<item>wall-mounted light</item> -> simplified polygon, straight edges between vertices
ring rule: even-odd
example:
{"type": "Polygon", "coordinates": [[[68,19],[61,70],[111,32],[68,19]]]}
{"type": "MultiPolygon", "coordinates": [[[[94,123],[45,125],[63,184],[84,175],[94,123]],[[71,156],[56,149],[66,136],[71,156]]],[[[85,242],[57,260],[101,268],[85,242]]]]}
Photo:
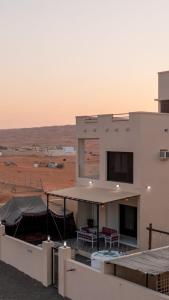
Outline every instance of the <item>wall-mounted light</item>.
{"type": "Polygon", "coordinates": [[[101,206],[102,210],[104,208],[104,204],[102,204],[101,206]]]}
{"type": "Polygon", "coordinates": [[[50,242],[50,235],[47,236],[47,241],[50,242]]]}
{"type": "Polygon", "coordinates": [[[67,247],[67,243],[68,242],[64,241],[63,246],[65,249],[67,247]]]}
{"type": "Polygon", "coordinates": [[[149,185],[147,186],[146,187],[147,191],[150,191],[151,190],[151,186],[149,185]]]}
{"type": "Polygon", "coordinates": [[[120,187],[120,185],[118,184],[116,184],[116,188],[119,189],[120,187]]]}
{"type": "Polygon", "coordinates": [[[91,179],[89,182],[90,187],[91,186],[93,185],[93,181],[91,179]]]}

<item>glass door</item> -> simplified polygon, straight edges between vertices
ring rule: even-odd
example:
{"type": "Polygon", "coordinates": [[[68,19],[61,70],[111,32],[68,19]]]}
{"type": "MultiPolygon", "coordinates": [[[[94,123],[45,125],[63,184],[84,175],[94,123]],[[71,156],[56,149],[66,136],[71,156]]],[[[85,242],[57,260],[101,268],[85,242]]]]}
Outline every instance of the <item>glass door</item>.
{"type": "Polygon", "coordinates": [[[134,207],[126,205],[120,205],[120,234],[137,238],[137,207],[134,207]]]}

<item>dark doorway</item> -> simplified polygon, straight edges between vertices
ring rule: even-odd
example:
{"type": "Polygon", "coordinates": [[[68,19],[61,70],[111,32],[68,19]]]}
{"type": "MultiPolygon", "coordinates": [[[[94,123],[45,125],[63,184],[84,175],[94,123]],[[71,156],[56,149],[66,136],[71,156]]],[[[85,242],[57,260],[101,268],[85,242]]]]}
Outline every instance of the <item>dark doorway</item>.
{"type": "Polygon", "coordinates": [[[126,205],[120,205],[120,234],[127,235],[125,236],[130,236],[136,238],[137,238],[137,207],[134,207],[126,205]]]}

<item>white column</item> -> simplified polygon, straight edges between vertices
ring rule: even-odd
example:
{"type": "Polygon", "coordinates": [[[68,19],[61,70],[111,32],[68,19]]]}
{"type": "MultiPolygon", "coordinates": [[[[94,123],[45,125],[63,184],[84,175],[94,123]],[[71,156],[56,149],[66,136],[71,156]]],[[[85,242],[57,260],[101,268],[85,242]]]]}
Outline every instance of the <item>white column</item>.
{"type": "Polygon", "coordinates": [[[111,263],[105,262],[101,262],[101,265],[100,272],[104,274],[113,274],[113,265],[111,263]]]}
{"type": "Polygon", "coordinates": [[[102,228],[102,227],[106,226],[106,203],[105,205],[101,205],[100,207],[99,216],[100,214],[99,219],[99,228],[101,232],[102,228]]]}
{"type": "Polygon", "coordinates": [[[66,291],[65,286],[66,288],[65,280],[66,282],[65,266],[65,262],[67,259],[71,259],[71,248],[69,247],[60,247],[59,249],[58,256],[59,274],[58,285],[59,289],[59,294],[64,297],[66,297],[66,291]]]}
{"type": "Polygon", "coordinates": [[[78,139],[78,148],[77,163],[77,177],[84,177],[85,173],[84,175],[84,166],[85,160],[84,162],[85,156],[85,143],[84,139],[78,139]]]}
{"type": "Polygon", "coordinates": [[[43,256],[42,260],[43,264],[43,285],[47,287],[52,284],[52,248],[54,244],[52,241],[44,241],[42,244],[43,256]]]}

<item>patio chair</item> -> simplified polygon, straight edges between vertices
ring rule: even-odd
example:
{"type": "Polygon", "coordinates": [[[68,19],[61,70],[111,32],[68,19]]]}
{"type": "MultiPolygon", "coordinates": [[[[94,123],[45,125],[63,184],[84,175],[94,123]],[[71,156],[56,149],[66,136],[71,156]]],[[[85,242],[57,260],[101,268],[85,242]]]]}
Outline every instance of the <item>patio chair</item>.
{"type": "Polygon", "coordinates": [[[102,233],[104,237],[105,242],[105,246],[106,248],[108,243],[109,244],[111,249],[112,245],[116,244],[117,242],[119,248],[119,235],[117,231],[117,230],[111,228],[105,227],[102,228],[102,233]]]}
{"type": "Polygon", "coordinates": [[[89,232],[87,228],[85,227],[84,229],[83,227],[78,231],[77,232],[77,246],[78,248],[78,244],[79,240],[85,241],[91,243],[92,245],[92,249],[94,246],[94,244],[97,240],[97,236],[94,234],[89,232]]]}

